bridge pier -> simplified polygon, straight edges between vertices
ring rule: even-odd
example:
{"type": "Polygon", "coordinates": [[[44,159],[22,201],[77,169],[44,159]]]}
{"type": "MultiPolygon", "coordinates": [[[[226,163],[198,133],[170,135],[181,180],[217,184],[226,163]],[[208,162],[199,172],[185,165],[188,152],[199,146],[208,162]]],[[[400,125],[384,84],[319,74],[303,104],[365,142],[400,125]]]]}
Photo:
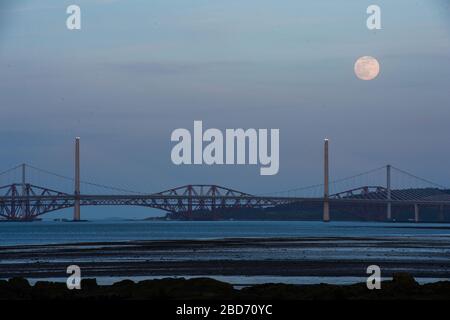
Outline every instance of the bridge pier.
{"type": "Polygon", "coordinates": [[[414,204],[414,222],[417,222],[415,223],[419,222],[420,218],[419,216],[420,212],[419,206],[418,204],[414,204]]]}
{"type": "Polygon", "coordinates": [[[324,144],[324,194],[323,215],[323,221],[325,222],[329,222],[330,220],[329,205],[329,153],[328,151],[329,147],[329,143],[328,139],[325,139],[324,144]]]}
{"type": "Polygon", "coordinates": [[[75,197],[74,210],[73,220],[75,221],[79,221],[80,219],[80,197],[79,199],[80,193],[80,139],[78,136],[75,141],[75,191],[74,193],[75,197]]]}

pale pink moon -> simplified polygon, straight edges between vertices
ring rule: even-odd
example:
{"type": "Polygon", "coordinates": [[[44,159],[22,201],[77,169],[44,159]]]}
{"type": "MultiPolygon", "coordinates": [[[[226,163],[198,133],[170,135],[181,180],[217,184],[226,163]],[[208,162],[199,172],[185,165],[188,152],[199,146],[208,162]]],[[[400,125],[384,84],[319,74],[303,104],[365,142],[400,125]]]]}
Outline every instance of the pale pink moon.
{"type": "Polygon", "coordinates": [[[362,80],[366,80],[366,81],[375,79],[378,76],[380,72],[380,65],[378,61],[374,58],[370,56],[364,56],[359,58],[356,62],[354,66],[354,71],[357,77],[362,80]]]}

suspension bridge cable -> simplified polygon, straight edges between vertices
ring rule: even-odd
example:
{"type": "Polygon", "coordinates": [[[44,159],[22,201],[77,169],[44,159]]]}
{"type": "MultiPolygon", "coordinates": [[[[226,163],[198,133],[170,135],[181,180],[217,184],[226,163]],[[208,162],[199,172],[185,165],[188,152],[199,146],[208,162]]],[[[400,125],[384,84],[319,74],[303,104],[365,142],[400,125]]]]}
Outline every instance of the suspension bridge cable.
{"type": "Polygon", "coordinates": [[[448,189],[448,187],[441,185],[431,181],[417,176],[401,169],[397,168],[392,166],[393,169],[397,170],[397,171],[407,175],[411,177],[421,181],[432,185],[443,189],[448,189]]]}
{"type": "Polygon", "coordinates": [[[6,174],[15,170],[21,167],[23,165],[21,164],[14,167],[9,169],[2,172],[0,172],[0,176],[6,174]]]}
{"type": "MultiPolygon", "coordinates": [[[[346,181],[363,176],[369,174],[379,171],[386,168],[386,166],[382,166],[362,173],[357,174],[344,178],[342,178],[329,182],[330,185],[346,181]]],[[[265,195],[276,194],[293,192],[300,191],[321,187],[325,184],[322,183],[320,184],[311,185],[309,186],[296,188],[279,191],[274,192],[270,192],[259,194],[260,195],[265,195]]]]}
{"type": "Polygon", "coordinates": [[[330,183],[337,183],[345,181],[356,178],[369,174],[379,171],[386,168],[386,166],[382,166],[362,173],[351,176],[344,178],[339,179],[331,181],[330,183]]]}
{"type": "Polygon", "coordinates": [[[275,194],[279,194],[295,192],[300,191],[307,190],[323,186],[323,184],[317,184],[313,185],[291,189],[281,190],[282,191],[269,192],[258,194],[256,195],[262,195],[260,196],[275,194]]]}
{"type": "MultiPolygon", "coordinates": [[[[80,184],[81,183],[88,185],[105,189],[117,191],[131,193],[144,194],[146,194],[138,191],[119,188],[112,186],[104,185],[86,181],[80,180],[80,184]]],[[[68,180],[73,181],[75,181],[75,179],[71,177],[66,176],[52,172],[26,164],[26,166],[33,169],[41,172],[47,174],[55,176],[59,178],[68,180]]]]}

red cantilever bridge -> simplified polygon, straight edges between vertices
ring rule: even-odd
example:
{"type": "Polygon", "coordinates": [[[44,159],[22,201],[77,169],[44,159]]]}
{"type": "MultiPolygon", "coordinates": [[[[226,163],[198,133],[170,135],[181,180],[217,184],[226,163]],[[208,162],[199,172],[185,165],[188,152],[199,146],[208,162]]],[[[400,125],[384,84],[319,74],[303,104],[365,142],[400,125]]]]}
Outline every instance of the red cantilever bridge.
{"type": "MultiPolygon", "coordinates": [[[[411,205],[415,207],[422,205],[450,206],[450,194],[445,190],[431,187],[423,188],[397,189],[388,190],[385,186],[364,186],[332,194],[327,198],[323,196],[301,196],[291,195],[297,190],[287,190],[274,195],[254,195],[215,185],[188,185],[156,193],[145,194],[141,193],[105,194],[71,194],[43,187],[26,182],[24,183],[15,183],[0,187],[0,216],[9,220],[33,220],[44,214],[58,210],[75,207],[78,201],[80,206],[136,206],[160,209],[170,213],[183,214],[187,219],[195,211],[209,212],[213,213],[218,210],[245,208],[265,208],[289,204],[313,203],[322,204],[327,202],[331,205],[338,203],[356,204],[411,205]]],[[[320,184],[312,187],[320,188],[320,184]]]]}
{"type": "Polygon", "coordinates": [[[276,205],[277,201],[269,198],[254,196],[235,190],[214,185],[189,185],[151,194],[93,195],[86,195],[82,194],[78,196],[29,184],[14,184],[0,188],[2,192],[0,199],[0,216],[10,220],[29,220],[53,211],[74,207],[77,199],[81,206],[136,206],[160,209],[172,213],[185,213],[187,217],[193,212],[199,210],[214,212],[215,210],[229,208],[262,208],[276,205]]]}
{"type": "Polygon", "coordinates": [[[415,220],[419,221],[419,206],[429,206],[450,207],[450,193],[447,188],[388,165],[343,179],[328,182],[328,159],[325,158],[324,183],[308,187],[286,190],[263,195],[255,195],[216,185],[188,185],[154,193],[142,193],[81,181],[79,172],[79,141],[77,138],[75,174],[74,178],[60,175],[39,168],[24,164],[0,173],[0,219],[13,220],[33,220],[46,213],[74,207],[74,220],[80,220],[80,206],[136,206],[154,208],[189,218],[193,212],[213,213],[218,210],[248,208],[266,208],[294,204],[298,206],[305,204],[323,205],[325,222],[329,220],[329,207],[336,204],[359,205],[386,205],[386,219],[391,220],[391,206],[413,206],[415,220]],[[70,184],[69,190],[75,186],[75,192],[63,192],[57,187],[44,187],[40,183],[30,182],[29,179],[36,180],[36,173],[40,182],[39,175],[51,176],[70,184]],[[81,186],[102,188],[102,193],[92,192],[81,193],[81,186]],[[407,182],[401,185],[399,181],[407,182]]]}

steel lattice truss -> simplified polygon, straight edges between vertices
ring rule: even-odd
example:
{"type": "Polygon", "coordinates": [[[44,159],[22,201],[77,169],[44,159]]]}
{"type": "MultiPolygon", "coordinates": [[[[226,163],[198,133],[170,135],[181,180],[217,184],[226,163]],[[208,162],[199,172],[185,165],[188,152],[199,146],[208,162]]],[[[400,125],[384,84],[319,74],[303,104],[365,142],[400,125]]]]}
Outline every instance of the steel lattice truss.
{"type": "MultiPolygon", "coordinates": [[[[159,193],[146,195],[79,195],[80,206],[139,206],[160,209],[172,213],[184,213],[189,216],[193,211],[212,211],[231,208],[262,208],[276,205],[276,202],[269,199],[254,196],[235,190],[214,185],[189,185],[167,190],[159,193]]],[[[12,220],[31,220],[43,214],[62,209],[73,207],[76,200],[76,196],[28,184],[24,188],[20,183],[0,188],[0,216],[12,220]]]]}
{"type": "MultiPolygon", "coordinates": [[[[214,185],[188,185],[153,194],[127,195],[81,195],[77,196],[29,184],[14,184],[0,187],[0,216],[9,220],[30,220],[35,219],[41,215],[57,210],[73,207],[78,198],[81,206],[139,206],[160,209],[170,213],[182,214],[188,217],[194,212],[213,212],[217,210],[247,208],[265,208],[283,204],[305,203],[312,202],[319,203],[323,202],[324,198],[273,197],[267,196],[256,196],[235,190],[214,185]]],[[[349,203],[380,204],[389,202],[401,204],[413,204],[417,203],[450,205],[450,194],[442,190],[434,188],[391,190],[391,198],[388,199],[386,188],[378,186],[365,186],[347,191],[330,195],[329,199],[330,203],[349,203]]]]}
{"type": "MultiPolygon", "coordinates": [[[[450,201],[450,194],[437,188],[419,188],[421,189],[412,188],[410,189],[397,189],[391,190],[391,200],[395,201],[450,201]]],[[[388,191],[385,187],[377,186],[365,186],[338,193],[330,196],[333,199],[344,199],[348,200],[352,199],[371,200],[388,200],[388,191]]]]}
{"type": "Polygon", "coordinates": [[[66,208],[73,206],[73,201],[69,199],[61,200],[61,197],[71,197],[68,194],[53,190],[29,184],[13,184],[6,186],[0,187],[0,216],[4,217],[10,220],[30,220],[49,212],[66,208]]]}

